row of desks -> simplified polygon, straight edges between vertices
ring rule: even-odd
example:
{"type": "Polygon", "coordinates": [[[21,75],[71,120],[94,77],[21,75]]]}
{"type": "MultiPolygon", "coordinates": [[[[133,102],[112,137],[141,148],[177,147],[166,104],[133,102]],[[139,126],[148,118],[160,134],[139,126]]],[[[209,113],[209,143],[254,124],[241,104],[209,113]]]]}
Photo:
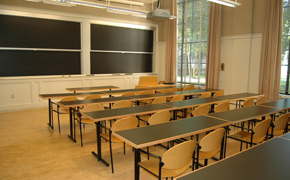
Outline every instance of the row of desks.
{"type": "Polygon", "coordinates": [[[233,180],[231,179],[240,180],[246,180],[244,179],[253,180],[261,179],[264,180],[271,180],[275,179],[280,180],[285,179],[289,179],[290,175],[289,169],[290,165],[290,132],[280,137],[275,138],[237,154],[213,164],[197,170],[190,173],[177,179],[180,180],[233,180]]]}
{"type": "MultiPolygon", "coordinates": [[[[201,116],[174,121],[157,125],[150,126],[122,131],[114,132],[113,135],[119,138],[125,142],[138,149],[150,145],[154,145],[176,139],[181,138],[215,129],[220,127],[224,127],[226,126],[258,117],[276,113],[290,108],[290,99],[285,99],[277,101],[268,103],[261,105],[254,106],[238,109],[217,113],[210,114],[205,116],[201,116]]],[[[139,151],[135,151],[135,179],[139,179],[139,166],[136,166],[140,160],[140,156],[139,151]]]]}

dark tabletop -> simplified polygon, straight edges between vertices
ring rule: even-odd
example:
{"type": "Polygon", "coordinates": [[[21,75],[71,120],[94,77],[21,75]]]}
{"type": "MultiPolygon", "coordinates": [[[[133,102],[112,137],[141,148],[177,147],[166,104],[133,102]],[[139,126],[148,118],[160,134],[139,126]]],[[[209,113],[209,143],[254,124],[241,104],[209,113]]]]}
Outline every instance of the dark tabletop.
{"type": "Polygon", "coordinates": [[[262,104],[260,104],[260,106],[264,106],[276,108],[280,109],[285,110],[290,108],[290,98],[286,98],[288,99],[283,99],[275,101],[269,102],[262,104]]]}
{"type": "Polygon", "coordinates": [[[120,87],[114,86],[93,86],[91,87],[85,87],[71,88],[66,88],[66,90],[71,91],[78,91],[87,90],[91,90],[106,89],[115,89],[120,87]]]}
{"type": "Polygon", "coordinates": [[[118,94],[122,93],[131,92],[146,91],[143,89],[144,90],[140,89],[119,89],[121,90],[116,90],[106,91],[102,91],[103,93],[110,94],[118,93],[118,94]]]}
{"type": "Polygon", "coordinates": [[[217,98],[226,99],[232,100],[235,99],[241,99],[251,97],[260,96],[259,94],[251,93],[237,93],[239,94],[235,94],[229,95],[220,96],[217,98]]]}
{"type": "Polygon", "coordinates": [[[113,98],[108,98],[92,99],[85,100],[71,101],[63,102],[59,102],[57,103],[65,107],[73,107],[82,106],[90,104],[105,103],[112,103],[120,101],[130,100],[130,98],[126,97],[111,97],[113,98]]]}
{"type": "Polygon", "coordinates": [[[102,92],[85,92],[81,93],[65,93],[49,94],[40,94],[38,95],[42,98],[58,98],[72,96],[83,96],[94,95],[98,94],[101,95],[105,94],[102,92]]]}
{"type": "Polygon", "coordinates": [[[221,127],[226,126],[230,124],[229,122],[208,117],[204,116],[200,116],[196,117],[188,118],[185,119],[172,121],[165,123],[137,128],[128,130],[114,132],[114,136],[119,138],[136,148],[140,148],[176,139],[181,138],[200,133],[204,132],[221,127]]]}
{"type": "Polygon", "coordinates": [[[290,141],[290,132],[282,136],[279,136],[282,138],[289,139],[290,141]]]}
{"type": "Polygon", "coordinates": [[[255,106],[246,107],[232,110],[217,113],[213,113],[206,115],[208,116],[231,121],[234,123],[242,122],[248,120],[274,113],[281,111],[281,109],[277,109],[268,107],[258,106],[255,105],[255,106]]]}
{"type": "Polygon", "coordinates": [[[206,98],[197,98],[180,101],[172,102],[165,103],[168,105],[176,108],[184,108],[198,106],[204,104],[212,104],[217,103],[225,100],[213,97],[208,97],[206,98]]]}
{"type": "Polygon", "coordinates": [[[158,111],[168,109],[168,110],[173,108],[172,107],[162,104],[152,104],[148,105],[140,106],[136,106],[125,108],[114,109],[99,111],[87,112],[83,113],[88,117],[96,121],[107,120],[116,118],[120,118],[128,116],[132,116],[146,114],[154,113],[158,111]]]}
{"type": "Polygon", "coordinates": [[[179,180],[290,180],[290,173],[289,169],[290,165],[290,141],[279,138],[275,138],[264,143],[256,146],[250,149],[221,161],[198,170],[177,179],[179,180]]]}

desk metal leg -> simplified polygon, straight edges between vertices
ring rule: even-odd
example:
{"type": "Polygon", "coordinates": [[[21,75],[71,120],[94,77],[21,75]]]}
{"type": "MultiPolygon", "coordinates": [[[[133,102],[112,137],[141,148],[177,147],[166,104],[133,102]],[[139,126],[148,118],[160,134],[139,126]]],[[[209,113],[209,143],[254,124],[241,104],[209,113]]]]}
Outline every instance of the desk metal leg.
{"type": "Polygon", "coordinates": [[[97,152],[96,154],[93,150],[92,153],[96,158],[97,156],[98,161],[100,161],[108,167],[109,165],[103,158],[102,160],[101,149],[101,143],[100,128],[100,121],[96,122],[97,140],[97,152]]]}
{"type": "Polygon", "coordinates": [[[135,152],[134,156],[135,154],[134,163],[135,176],[135,180],[139,180],[140,176],[140,168],[138,164],[141,160],[140,152],[139,151],[135,149],[134,154],[135,152]]]}
{"type": "Polygon", "coordinates": [[[52,130],[53,128],[52,115],[52,110],[51,99],[48,99],[48,104],[49,118],[49,123],[47,123],[52,130]]]}
{"type": "Polygon", "coordinates": [[[75,138],[73,134],[74,134],[74,131],[73,122],[74,124],[73,120],[74,122],[73,115],[73,111],[74,111],[70,106],[70,115],[69,113],[70,117],[70,135],[68,135],[68,139],[69,137],[72,141],[76,142],[75,138]]]}

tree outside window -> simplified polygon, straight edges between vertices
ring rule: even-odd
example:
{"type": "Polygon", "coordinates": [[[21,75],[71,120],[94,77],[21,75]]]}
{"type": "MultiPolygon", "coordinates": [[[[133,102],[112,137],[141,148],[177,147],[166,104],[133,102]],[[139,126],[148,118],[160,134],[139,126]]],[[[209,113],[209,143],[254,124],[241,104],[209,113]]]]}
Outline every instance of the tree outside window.
{"type": "Polygon", "coordinates": [[[206,0],[177,0],[178,15],[177,20],[178,32],[178,36],[177,71],[177,82],[189,83],[200,84],[205,84],[206,57],[207,47],[208,26],[209,6],[209,2],[206,0]]]}

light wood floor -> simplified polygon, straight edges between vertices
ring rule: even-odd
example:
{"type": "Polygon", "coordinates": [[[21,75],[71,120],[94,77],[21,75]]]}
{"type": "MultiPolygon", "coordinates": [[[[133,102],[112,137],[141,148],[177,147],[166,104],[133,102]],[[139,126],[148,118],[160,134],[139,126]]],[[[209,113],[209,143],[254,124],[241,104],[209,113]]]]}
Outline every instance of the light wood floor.
{"type": "MultiPolygon", "coordinates": [[[[31,110],[15,112],[0,113],[0,175],[0,180],[20,179],[25,180],[42,179],[40,180],[57,179],[64,179],[75,180],[84,179],[88,180],[92,179],[103,180],[111,179],[126,180],[134,179],[133,156],[132,148],[126,145],[126,155],[123,155],[123,147],[120,143],[113,144],[113,150],[115,173],[111,174],[111,169],[98,162],[91,152],[97,150],[96,143],[95,125],[86,125],[84,132],[84,147],[80,147],[80,142],[79,131],[76,132],[78,142],[74,143],[67,138],[69,131],[69,126],[68,115],[61,115],[61,133],[58,132],[57,122],[55,120],[55,129],[51,130],[47,125],[48,119],[48,109],[39,109],[37,110],[31,110]]],[[[239,152],[239,143],[232,140],[228,140],[227,156],[239,152]]],[[[102,141],[102,148],[103,158],[110,163],[108,143],[102,141]]],[[[154,147],[150,147],[150,152],[161,155],[166,150],[158,146],[154,147]]],[[[141,179],[157,179],[145,171],[141,170],[141,179]]],[[[209,161],[210,164],[216,161],[209,161]]]]}

